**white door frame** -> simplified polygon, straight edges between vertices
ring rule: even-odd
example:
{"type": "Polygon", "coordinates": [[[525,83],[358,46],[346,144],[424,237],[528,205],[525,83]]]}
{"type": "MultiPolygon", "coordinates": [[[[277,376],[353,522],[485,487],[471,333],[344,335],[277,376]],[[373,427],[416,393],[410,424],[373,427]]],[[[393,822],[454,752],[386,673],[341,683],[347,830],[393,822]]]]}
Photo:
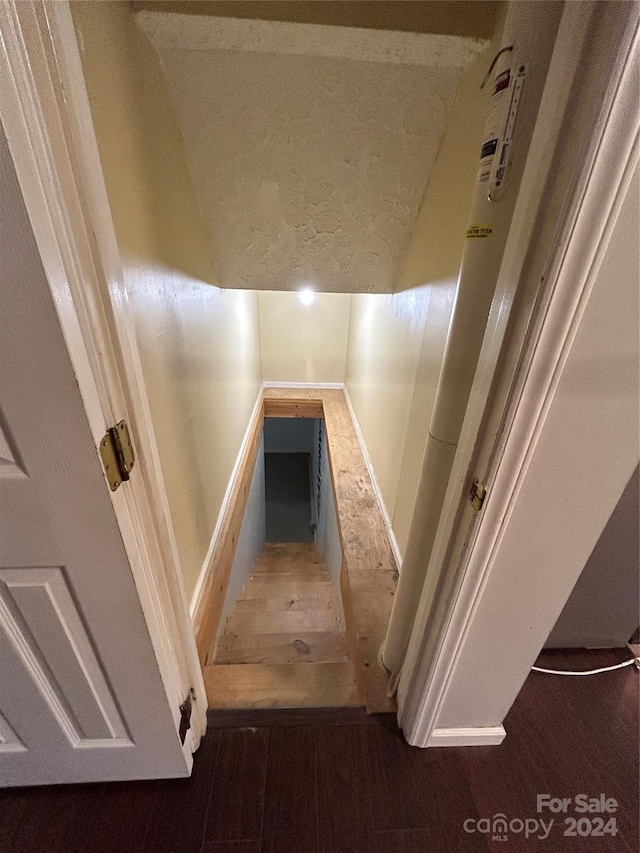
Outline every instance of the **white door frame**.
{"type": "MultiPolygon", "coordinates": [[[[617,4],[619,30],[623,32],[616,50],[602,57],[599,121],[580,128],[588,142],[575,184],[557,188],[568,195],[556,235],[546,242],[550,254],[544,270],[544,284],[525,337],[514,345],[520,358],[507,395],[492,400],[514,293],[528,274],[526,253],[536,241],[532,231],[540,193],[546,185],[544,144],[536,163],[535,136],[521,194],[526,203],[517,208],[500,276],[429,568],[428,574],[439,579],[441,597],[433,610],[433,588],[423,592],[398,689],[399,717],[408,741],[418,747],[499,743],[505,735],[502,725],[485,729],[437,730],[437,720],[467,630],[488,581],[502,526],[515,500],[557,386],[558,379],[586,305],[615,221],[640,155],[640,117],[637,101],[637,82],[640,77],[638,9],[634,4],[617,4]],[[479,474],[492,498],[478,517],[468,502],[469,478],[479,474]]],[[[562,58],[560,79],[553,80],[553,59],[549,79],[553,99],[542,106],[536,133],[559,131],[558,115],[562,116],[581,71],[579,59],[586,40],[592,4],[568,3],[565,10],[553,58],[562,58]],[[544,124],[555,113],[555,125],[544,124]]]]}
{"type": "Polygon", "coordinates": [[[68,2],[35,2],[0,4],[0,114],[38,247],[78,382],[96,449],[107,428],[126,417],[133,437],[137,463],[130,480],[110,494],[142,606],[170,707],[178,731],[181,705],[192,690],[195,701],[183,751],[189,763],[206,729],[206,696],[183,584],[165,487],[135,339],[128,310],[121,265],[68,2]]]}

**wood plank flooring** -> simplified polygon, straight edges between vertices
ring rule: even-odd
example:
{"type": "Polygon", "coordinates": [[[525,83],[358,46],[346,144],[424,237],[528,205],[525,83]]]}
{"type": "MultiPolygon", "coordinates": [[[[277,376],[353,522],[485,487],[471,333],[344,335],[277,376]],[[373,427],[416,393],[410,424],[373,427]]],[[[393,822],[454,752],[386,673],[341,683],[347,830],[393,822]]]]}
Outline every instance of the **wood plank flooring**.
{"type": "Polygon", "coordinates": [[[340,594],[333,582],[315,543],[286,543],[266,545],[239,597],[212,654],[212,663],[203,669],[210,708],[269,708],[358,706],[363,704],[354,663],[350,659],[340,594]]]}
{"type": "MultiPolygon", "coordinates": [[[[507,737],[501,746],[419,750],[406,745],[392,715],[369,715],[358,709],[210,712],[208,732],[195,758],[193,776],[188,779],[0,790],[0,852],[5,853],[280,853],[459,853],[512,850],[518,853],[636,853],[638,846],[638,670],[629,668],[580,679],[531,673],[506,720],[507,737]],[[564,815],[556,815],[551,835],[544,840],[511,832],[507,841],[499,841],[486,834],[464,832],[463,821],[505,813],[509,820],[535,818],[537,793],[561,797],[604,794],[616,799],[616,836],[565,837],[564,815]]],[[[585,669],[608,665],[628,657],[627,651],[544,652],[538,663],[551,668],[585,669]]]]}
{"type": "Polygon", "coordinates": [[[311,662],[287,664],[261,664],[211,665],[204,668],[204,679],[210,708],[292,708],[346,706],[362,706],[354,665],[349,662],[311,662]]]}

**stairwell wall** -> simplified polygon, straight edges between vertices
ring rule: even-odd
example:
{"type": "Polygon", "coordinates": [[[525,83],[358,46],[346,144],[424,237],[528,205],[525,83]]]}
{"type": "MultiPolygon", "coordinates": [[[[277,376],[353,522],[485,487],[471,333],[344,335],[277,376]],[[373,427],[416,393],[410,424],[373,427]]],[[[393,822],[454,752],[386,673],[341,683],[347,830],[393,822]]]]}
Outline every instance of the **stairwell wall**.
{"type": "Polygon", "coordinates": [[[265,470],[265,460],[264,456],[265,440],[263,435],[258,450],[245,510],[237,544],[224,603],[218,626],[218,636],[223,633],[227,618],[251,573],[252,569],[264,549],[266,538],[265,470]]]}
{"type": "Polygon", "coordinates": [[[71,5],[114,227],[119,247],[133,328],[139,350],[180,559],[186,595],[190,599],[203,565],[228,484],[262,382],[257,294],[217,289],[215,264],[195,197],[182,142],[157,56],[136,22],[127,2],[91,3],[74,1],[71,5]]]}
{"type": "Polygon", "coordinates": [[[393,294],[353,294],[351,305],[345,383],[370,456],[399,547],[404,552],[418,487],[424,450],[455,296],[464,240],[477,169],[478,155],[487,109],[487,93],[479,88],[492,56],[490,47],[474,64],[461,83],[453,109],[393,294]]]}
{"type": "Polygon", "coordinates": [[[199,211],[181,137],[158,58],[126,2],[71,3],[97,139],[159,451],[188,599],[196,589],[261,382],[346,383],[401,550],[405,545],[414,504],[426,436],[453,301],[467,212],[475,174],[476,156],[486,108],[478,89],[488,61],[484,54],[462,82],[393,295],[316,293],[312,305],[304,306],[295,292],[219,290],[210,240],[199,211]]]}
{"type": "Polygon", "coordinates": [[[317,544],[326,566],[337,589],[340,589],[340,577],[342,565],[342,551],[335,499],[333,489],[328,449],[325,429],[322,433],[320,503],[317,533],[317,544]]]}
{"type": "Polygon", "coordinates": [[[344,383],[351,298],[349,294],[327,293],[315,293],[311,305],[303,305],[297,292],[271,291],[260,291],[258,295],[259,303],[262,365],[264,381],[283,382],[344,383]]]}

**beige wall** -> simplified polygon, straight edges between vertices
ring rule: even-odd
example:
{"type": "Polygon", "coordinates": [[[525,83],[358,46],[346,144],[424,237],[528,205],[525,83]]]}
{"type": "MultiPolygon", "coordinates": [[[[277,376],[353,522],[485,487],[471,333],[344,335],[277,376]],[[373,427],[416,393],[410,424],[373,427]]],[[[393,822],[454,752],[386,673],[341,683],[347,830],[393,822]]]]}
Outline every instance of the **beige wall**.
{"type": "Polygon", "coordinates": [[[265,381],[278,381],[332,383],[344,383],[351,296],[347,294],[315,293],[312,305],[304,306],[297,293],[288,292],[260,291],[259,295],[260,327],[263,377],[265,381]]]}
{"type": "Polygon", "coordinates": [[[425,444],[453,302],[477,167],[478,154],[487,107],[485,94],[480,93],[480,84],[487,68],[488,50],[473,67],[462,82],[442,143],[434,169],[393,295],[353,295],[352,300],[346,374],[346,384],[369,451],[400,548],[404,551],[417,490],[425,444]]]}
{"type": "Polygon", "coordinates": [[[485,108],[478,92],[486,56],[467,74],[457,98],[393,295],[317,294],[312,306],[303,306],[296,293],[219,290],[208,237],[198,208],[181,138],[157,57],[125,3],[72,3],[101,157],[124,269],[188,596],[194,589],[260,381],[346,382],[400,545],[404,549],[415,498],[425,440],[452,305],[485,108]]]}
{"type": "Polygon", "coordinates": [[[469,13],[468,0],[422,0],[418,2],[381,2],[377,0],[362,0],[344,3],[320,3],[316,0],[297,0],[290,2],[279,0],[243,0],[160,0],[133,0],[132,5],[136,10],[155,11],[286,21],[365,28],[471,36],[477,38],[491,38],[501,0],[474,0],[473,15],[469,13]]]}
{"type": "Polygon", "coordinates": [[[352,295],[352,301],[346,374],[346,384],[392,523],[397,534],[394,514],[408,422],[410,415],[423,334],[429,309],[430,295],[428,287],[391,295],[352,295]]]}
{"type": "Polygon", "coordinates": [[[124,273],[180,556],[188,599],[191,595],[204,560],[231,472],[260,386],[261,376],[257,295],[251,292],[223,291],[205,282],[215,282],[215,269],[193,191],[182,144],[156,55],[135,23],[127,3],[71,3],[110,204],[123,264],[124,273]]]}

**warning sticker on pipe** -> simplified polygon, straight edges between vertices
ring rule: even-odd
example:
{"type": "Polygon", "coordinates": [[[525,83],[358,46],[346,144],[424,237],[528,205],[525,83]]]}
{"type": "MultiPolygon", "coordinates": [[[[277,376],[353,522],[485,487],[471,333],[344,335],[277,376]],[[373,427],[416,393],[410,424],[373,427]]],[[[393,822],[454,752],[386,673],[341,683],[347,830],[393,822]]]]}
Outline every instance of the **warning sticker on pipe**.
{"type": "Polygon", "coordinates": [[[500,138],[504,125],[508,96],[508,92],[511,80],[511,69],[507,68],[496,76],[493,89],[489,113],[483,139],[477,181],[484,184],[490,180],[495,156],[500,138]]]}
{"type": "Polygon", "coordinates": [[[493,227],[485,225],[471,225],[466,232],[466,239],[487,239],[493,236],[493,227]]]}

